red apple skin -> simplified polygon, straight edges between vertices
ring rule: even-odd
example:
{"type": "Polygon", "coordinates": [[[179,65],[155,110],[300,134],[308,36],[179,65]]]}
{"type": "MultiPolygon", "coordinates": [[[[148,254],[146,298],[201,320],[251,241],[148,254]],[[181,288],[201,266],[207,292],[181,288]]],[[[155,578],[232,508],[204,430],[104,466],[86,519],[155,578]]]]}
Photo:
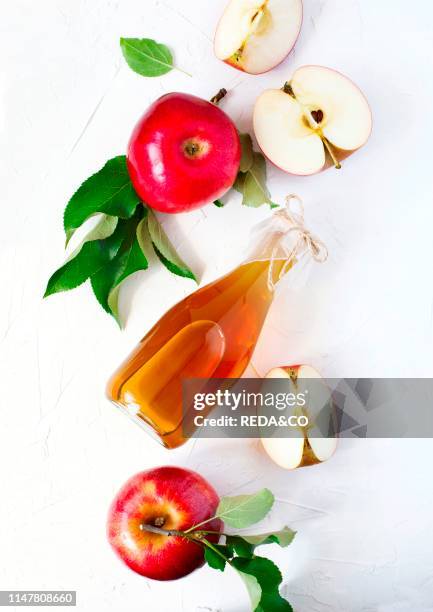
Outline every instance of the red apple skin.
{"type": "MultiPolygon", "coordinates": [[[[184,577],[204,564],[204,554],[202,546],[179,537],[154,534],[141,529],[141,524],[154,524],[156,519],[164,519],[163,529],[185,530],[214,516],[219,503],[219,497],[211,485],[198,474],[192,471],[176,467],[161,467],[139,473],[127,481],[116,496],[109,511],[107,526],[107,535],[109,542],[116,553],[127,566],[137,573],[148,578],[161,581],[175,580],[184,577]]],[[[221,520],[215,519],[203,526],[206,530],[220,532],[224,526],[221,520]]],[[[211,542],[218,542],[219,537],[216,533],[208,538],[211,542]]]]}
{"type": "Polygon", "coordinates": [[[137,124],[129,141],[127,160],[129,173],[135,190],[142,200],[153,209],[166,213],[177,213],[191,211],[222,197],[233,185],[239,170],[241,155],[241,147],[238,133],[232,120],[215,104],[194,96],[182,93],[172,93],[163,96],[150,107],[137,124]],[[191,145],[197,150],[191,153],[191,145]]]}

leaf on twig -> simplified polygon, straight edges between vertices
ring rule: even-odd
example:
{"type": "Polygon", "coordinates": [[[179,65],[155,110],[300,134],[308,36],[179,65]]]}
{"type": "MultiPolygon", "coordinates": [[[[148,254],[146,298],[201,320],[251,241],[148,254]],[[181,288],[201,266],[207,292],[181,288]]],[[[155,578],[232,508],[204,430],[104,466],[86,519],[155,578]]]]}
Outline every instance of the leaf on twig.
{"type": "Polygon", "coordinates": [[[93,229],[69,258],[64,265],[57,270],[51,277],[48,282],[44,297],[47,297],[55,293],[66,291],[76,288],[82,284],[89,278],[115,257],[119,249],[123,239],[123,229],[118,223],[116,219],[103,217],[96,227],[93,229]]]}
{"type": "Polygon", "coordinates": [[[67,244],[75,231],[89,218],[97,213],[103,213],[107,215],[127,219],[132,216],[139,202],[139,198],[133,187],[128,173],[125,156],[118,156],[108,161],[103,168],[86,180],[72,196],[64,212],[64,227],[67,244]]]}
{"type": "Polygon", "coordinates": [[[268,513],[272,507],[274,502],[274,496],[268,489],[264,489],[253,495],[244,495],[233,497],[223,497],[220,501],[216,516],[222,520],[231,527],[240,529],[248,527],[262,520],[268,513]]]}
{"type": "Polygon", "coordinates": [[[214,544],[212,548],[206,545],[204,552],[205,556],[205,560],[211,568],[221,571],[224,571],[227,561],[227,555],[228,549],[224,546],[214,544]],[[213,548],[214,548],[222,554],[218,554],[213,548]],[[223,558],[224,555],[226,559],[223,558]]]}
{"type": "Polygon", "coordinates": [[[257,535],[250,535],[242,536],[242,539],[255,547],[260,546],[266,544],[270,544],[275,543],[282,547],[286,547],[290,545],[293,541],[296,535],[296,532],[286,526],[280,531],[257,535]]]}
{"type": "Polygon", "coordinates": [[[168,238],[153,212],[149,210],[148,213],[148,223],[147,225],[154,250],[156,254],[165,267],[172,273],[182,277],[189,278],[197,282],[195,275],[179,256],[168,238]]]}
{"type": "Polygon", "coordinates": [[[261,153],[253,151],[251,139],[247,134],[242,136],[248,137],[251,145],[250,157],[248,145],[243,144],[243,152],[240,171],[233,186],[243,197],[242,205],[257,208],[267,203],[272,209],[278,207],[272,202],[270,193],[267,187],[267,178],[266,161],[261,153]]]}
{"type": "Polygon", "coordinates": [[[237,570],[239,575],[244,583],[247,589],[248,594],[250,598],[251,604],[251,608],[253,611],[257,610],[258,605],[259,606],[262,595],[262,591],[260,585],[258,581],[254,576],[241,571],[237,570]]]}
{"type": "Polygon", "coordinates": [[[241,144],[241,148],[242,152],[240,164],[240,172],[245,173],[249,171],[253,165],[254,157],[253,145],[251,137],[248,133],[240,133],[239,136],[241,144]]]}
{"type": "Polygon", "coordinates": [[[138,238],[139,226],[146,220],[140,220],[143,215],[143,211],[139,209],[132,220],[123,221],[127,226],[127,230],[122,244],[115,258],[102,268],[91,279],[92,287],[95,295],[104,310],[113,316],[121,327],[121,323],[118,310],[118,299],[120,287],[124,280],[136,272],[148,269],[148,262],[146,257],[141,248],[138,238]]]}
{"type": "Polygon", "coordinates": [[[276,565],[268,559],[260,557],[255,557],[251,559],[246,559],[237,557],[231,561],[232,566],[239,572],[246,586],[249,593],[252,605],[252,609],[256,612],[293,612],[292,607],[287,600],[282,597],[279,592],[279,587],[282,582],[282,576],[280,571],[276,565]]]}
{"type": "MultiPolygon", "coordinates": [[[[213,545],[203,539],[203,534],[214,532],[198,532],[199,542],[206,546],[205,559],[210,567],[223,571],[227,563],[236,570],[246,586],[254,612],[294,612],[288,601],[280,594],[279,589],[282,582],[282,576],[280,571],[274,563],[268,559],[255,555],[255,550],[259,545],[276,543],[283,547],[287,546],[293,541],[296,532],[287,527],[279,531],[247,536],[223,534],[225,541],[224,545],[213,545]]],[[[221,498],[214,518],[220,518],[230,527],[243,528],[258,522],[263,519],[270,510],[274,502],[274,496],[268,489],[264,489],[255,494],[221,498]]],[[[205,523],[200,523],[197,527],[205,523]]]]}
{"type": "Polygon", "coordinates": [[[242,185],[243,205],[253,207],[259,207],[265,204],[272,204],[269,191],[266,182],[267,177],[266,162],[263,156],[259,153],[255,152],[253,155],[253,164],[245,175],[245,177],[242,185]]]}

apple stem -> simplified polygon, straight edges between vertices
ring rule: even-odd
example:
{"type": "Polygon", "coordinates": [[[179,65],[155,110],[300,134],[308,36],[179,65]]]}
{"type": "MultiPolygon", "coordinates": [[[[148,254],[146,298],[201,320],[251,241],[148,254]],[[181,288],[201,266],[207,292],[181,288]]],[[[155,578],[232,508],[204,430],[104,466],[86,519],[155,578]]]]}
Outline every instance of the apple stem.
{"type": "Polygon", "coordinates": [[[203,540],[202,542],[204,545],[204,546],[209,548],[214,552],[226,562],[230,563],[229,559],[214,546],[207,540],[203,540]]]}
{"type": "Polygon", "coordinates": [[[185,531],[187,534],[195,530],[197,530],[197,528],[207,524],[214,520],[214,519],[218,518],[217,514],[216,516],[210,518],[195,525],[194,525],[185,531]]]}
{"type": "Polygon", "coordinates": [[[290,83],[288,82],[286,82],[283,87],[282,90],[293,98],[296,99],[293,89],[290,83]]]}
{"type": "Polygon", "coordinates": [[[148,531],[148,532],[166,536],[169,537],[186,537],[185,532],[176,530],[166,530],[161,528],[154,525],[146,524],[141,524],[139,528],[143,531],[148,531]]]}
{"type": "Polygon", "coordinates": [[[329,154],[333,162],[336,169],[341,169],[341,164],[337,159],[332,149],[332,147],[327,138],[322,135],[322,139],[323,143],[329,154]]]}
{"type": "Polygon", "coordinates": [[[227,91],[225,88],[223,88],[219,90],[219,91],[216,95],[211,98],[210,102],[216,105],[218,105],[221,100],[226,96],[228,92],[227,91]]]}

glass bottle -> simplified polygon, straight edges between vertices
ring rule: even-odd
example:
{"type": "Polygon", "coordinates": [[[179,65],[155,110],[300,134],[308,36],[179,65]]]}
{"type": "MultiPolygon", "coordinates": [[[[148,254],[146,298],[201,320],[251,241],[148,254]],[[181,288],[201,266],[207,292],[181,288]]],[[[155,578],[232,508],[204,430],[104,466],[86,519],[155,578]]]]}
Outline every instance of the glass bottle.
{"type": "Polygon", "coordinates": [[[303,215],[293,213],[290,205],[295,196],[289,196],[286,208],[277,212],[258,228],[259,234],[252,252],[245,262],[228,274],[198,290],[171,308],[144,337],[111,378],[107,386],[107,397],[168,448],[175,448],[187,442],[183,435],[182,380],[190,378],[240,378],[248,366],[262,329],[278,283],[300,259],[309,253],[319,262],[326,258],[326,248],[304,228],[303,215]]]}

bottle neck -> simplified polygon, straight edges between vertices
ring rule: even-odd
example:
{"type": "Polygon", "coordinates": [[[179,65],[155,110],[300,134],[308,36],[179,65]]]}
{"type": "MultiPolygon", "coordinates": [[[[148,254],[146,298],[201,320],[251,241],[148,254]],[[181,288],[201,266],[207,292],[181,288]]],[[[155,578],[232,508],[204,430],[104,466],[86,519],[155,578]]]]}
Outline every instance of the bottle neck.
{"type": "Polygon", "coordinates": [[[264,233],[258,243],[255,244],[245,262],[246,263],[263,262],[266,267],[268,276],[267,282],[269,290],[273,293],[280,280],[289,272],[302,256],[302,252],[298,252],[297,243],[299,236],[296,231],[289,234],[280,230],[274,229],[264,233]]]}
{"type": "Polygon", "coordinates": [[[245,263],[256,261],[269,262],[268,275],[268,287],[273,292],[281,279],[302,259],[313,259],[318,262],[325,262],[329,253],[321,240],[316,237],[305,227],[302,201],[296,196],[292,195],[287,197],[286,207],[279,210],[263,223],[257,226],[253,234],[253,246],[250,251],[250,255],[245,263]],[[301,213],[295,213],[291,206],[293,199],[297,201],[301,208],[301,213]]]}

